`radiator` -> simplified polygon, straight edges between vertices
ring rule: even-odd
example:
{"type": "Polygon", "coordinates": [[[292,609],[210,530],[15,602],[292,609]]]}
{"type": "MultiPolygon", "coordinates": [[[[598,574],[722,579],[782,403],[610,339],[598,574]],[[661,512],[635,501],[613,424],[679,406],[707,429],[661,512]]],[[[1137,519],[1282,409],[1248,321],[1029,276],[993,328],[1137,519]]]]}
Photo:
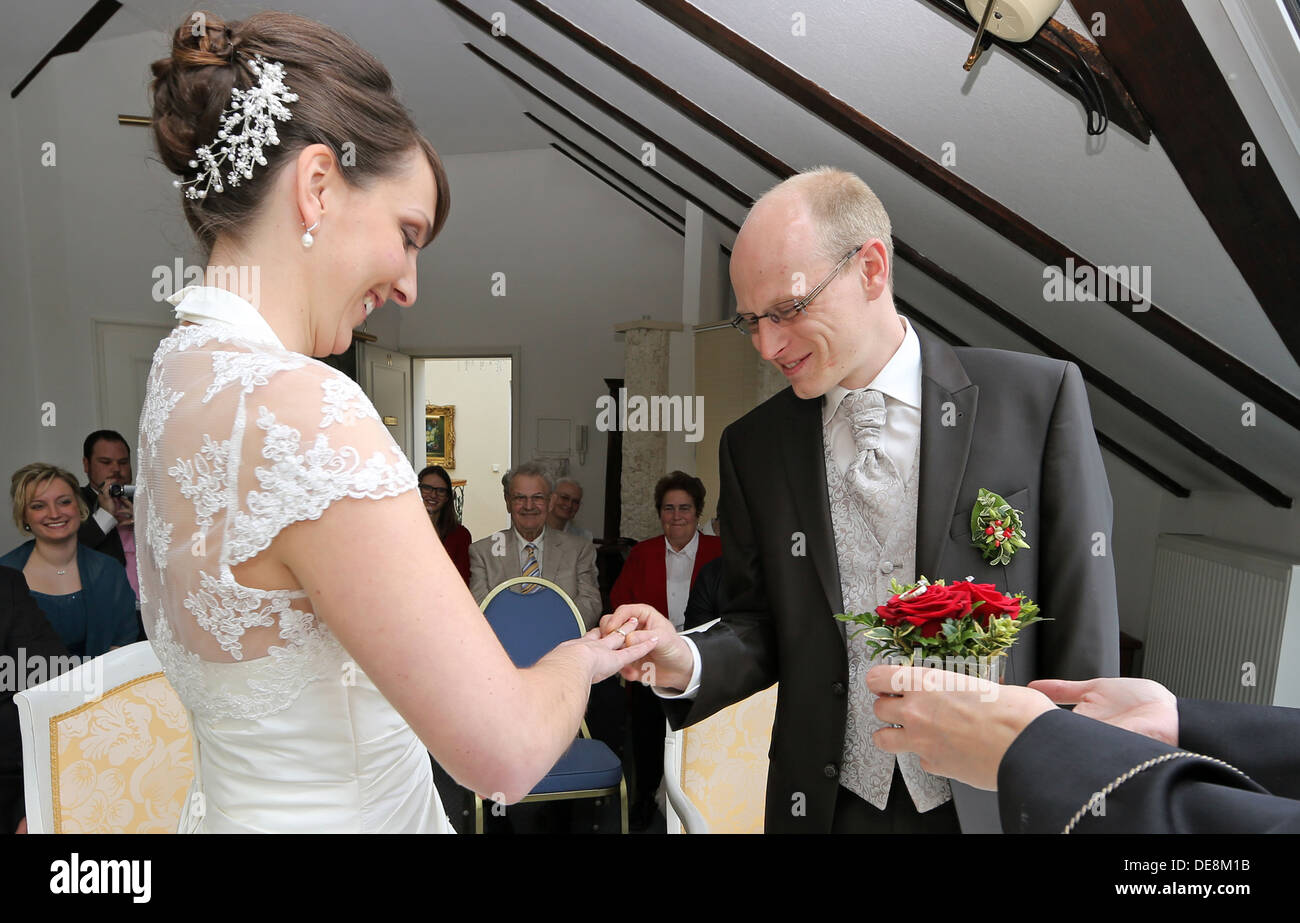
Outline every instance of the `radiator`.
{"type": "Polygon", "coordinates": [[[1144,649],[1143,674],[1183,697],[1300,707],[1300,562],[1273,552],[1199,536],[1166,534],[1158,536],[1153,578],[1152,604],[1144,649]]]}

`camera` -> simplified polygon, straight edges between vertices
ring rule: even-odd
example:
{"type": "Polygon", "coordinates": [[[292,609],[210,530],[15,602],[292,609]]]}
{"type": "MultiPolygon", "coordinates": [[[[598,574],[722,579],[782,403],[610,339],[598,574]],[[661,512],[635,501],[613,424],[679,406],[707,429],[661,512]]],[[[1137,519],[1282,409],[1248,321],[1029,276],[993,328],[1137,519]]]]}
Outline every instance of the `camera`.
{"type": "Polygon", "coordinates": [[[123,485],[114,483],[110,485],[108,490],[109,496],[117,498],[123,498],[130,501],[134,500],[136,489],[135,485],[123,485]]]}

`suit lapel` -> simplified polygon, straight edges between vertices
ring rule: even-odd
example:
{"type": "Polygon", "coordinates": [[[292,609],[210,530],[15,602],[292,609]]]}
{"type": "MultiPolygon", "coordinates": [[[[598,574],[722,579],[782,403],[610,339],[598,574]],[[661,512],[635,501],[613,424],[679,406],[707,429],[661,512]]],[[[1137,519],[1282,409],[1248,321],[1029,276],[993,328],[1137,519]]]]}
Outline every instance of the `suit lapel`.
{"type": "Polygon", "coordinates": [[[838,565],[826,478],[820,399],[800,399],[790,390],[785,393],[786,436],[782,439],[788,484],[796,521],[805,538],[807,555],[811,557],[832,613],[839,613],[843,611],[838,565]]]}
{"type": "Polygon", "coordinates": [[[918,578],[922,574],[931,579],[959,579],[962,575],[940,573],[944,545],[955,509],[970,450],[976,415],[978,387],[971,383],[954,351],[909,318],[917,332],[922,352],[922,399],[916,565],[918,578]]]}

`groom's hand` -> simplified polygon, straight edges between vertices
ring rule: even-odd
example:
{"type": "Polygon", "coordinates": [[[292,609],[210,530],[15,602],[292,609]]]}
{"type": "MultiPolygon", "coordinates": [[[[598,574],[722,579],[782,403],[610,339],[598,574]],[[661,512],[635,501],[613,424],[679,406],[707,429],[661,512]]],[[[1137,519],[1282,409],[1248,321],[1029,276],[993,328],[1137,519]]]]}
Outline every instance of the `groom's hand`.
{"type": "Polygon", "coordinates": [[[625,667],[620,674],[625,680],[641,682],[646,685],[685,690],[693,672],[694,658],[690,647],[675,630],[669,619],[652,607],[644,604],[627,604],[619,607],[613,612],[602,617],[598,626],[603,636],[618,635],[625,637],[625,647],[634,647],[650,637],[657,637],[658,643],[649,654],[625,667]]]}

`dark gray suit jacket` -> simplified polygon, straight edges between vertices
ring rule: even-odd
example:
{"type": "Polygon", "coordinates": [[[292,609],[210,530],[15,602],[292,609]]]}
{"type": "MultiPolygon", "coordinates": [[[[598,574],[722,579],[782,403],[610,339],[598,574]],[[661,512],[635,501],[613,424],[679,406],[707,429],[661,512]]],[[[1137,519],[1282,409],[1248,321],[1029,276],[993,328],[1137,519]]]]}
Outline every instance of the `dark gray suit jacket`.
{"type": "MultiPolygon", "coordinates": [[[[922,403],[916,573],[935,579],[973,578],[1032,597],[1049,620],[1027,628],[1008,658],[1007,683],[1023,684],[1037,678],[1080,679],[1117,674],[1119,661],[1117,599],[1110,543],[1113,507],[1081,376],[1075,365],[1043,357],[988,349],[952,349],[916,324],[922,355],[922,403]],[[988,566],[970,541],[970,513],[980,488],[993,490],[1022,512],[1029,549],[1020,550],[1006,567],[988,566]]],[[[787,388],[724,430],[719,451],[727,597],[720,623],[694,637],[702,662],[701,686],[693,701],[665,701],[665,709],[674,728],[690,724],[779,681],[766,800],[767,832],[830,832],[838,786],[847,710],[848,667],[845,626],[832,617],[843,610],[822,447],[821,399],[802,400],[787,388]]],[[[953,784],[964,831],[999,830],[996,795],[953,784]]]]}

